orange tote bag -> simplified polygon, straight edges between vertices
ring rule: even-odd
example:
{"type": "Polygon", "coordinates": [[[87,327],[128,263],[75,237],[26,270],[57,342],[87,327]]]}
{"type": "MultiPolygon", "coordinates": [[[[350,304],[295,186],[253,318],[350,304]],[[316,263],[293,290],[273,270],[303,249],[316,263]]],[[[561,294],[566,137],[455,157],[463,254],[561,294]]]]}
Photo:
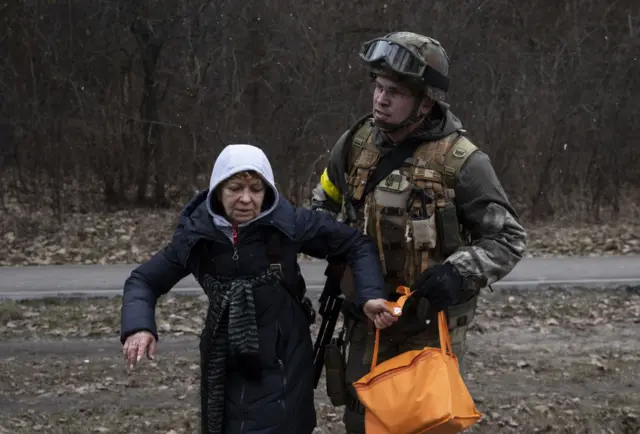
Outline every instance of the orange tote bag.
{"type": "MultiPolygon", "coordinates": [[[[438,318],[440,348],[425,347],[421,350],[407,351],[377,365],[380,335],[381,330],[377,329],[371,371],[353,384],[359,399],[366,408],[365,417],[365,430],[367,434],[450,434],[459,433],[479,421],[482,416],[477,409],[471,396],[459,372],[458,361],[452,350],[448,327],[444,311],[439,311],[438,318]]],[[[397,291],[404,295],[396,302],[388,302],[388,306],[394,315],[400,315],[405,301],[412,294],[407,287],[398,287],[397,291]]]]}

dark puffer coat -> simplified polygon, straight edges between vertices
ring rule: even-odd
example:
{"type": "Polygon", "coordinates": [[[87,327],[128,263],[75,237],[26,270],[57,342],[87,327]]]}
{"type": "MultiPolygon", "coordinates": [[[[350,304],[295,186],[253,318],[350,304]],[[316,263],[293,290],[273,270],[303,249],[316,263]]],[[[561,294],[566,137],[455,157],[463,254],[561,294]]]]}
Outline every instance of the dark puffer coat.
{"type": "MultiPolygon", "coordinates": [[[[304,253],[317,258],[325,258],[328,254],[346,257],[359,290],[359,299],[361,304],[370,299],[383,298],[382,276],[374,244],[356,230],[337,222],[327,214],[302,208],[295,208],[281,197],[271,212],[240,230],[238,240],[238,255],[234,260],[232,240],[213,221],[206,207],[207,190],[196,196],[184,209],[171,243],[133,271],[124,286],[121,338],[123,343],[130,334],[147,329],[157,337],[155,318],[155,304],[157,299],[190,273],[200,282],[205,273],[217,273],[227,276],[241,276],[255,274],[268,267],[266,236],[271,230],[281,234],[281,261],[286,274],[291,277],[297,268],[297,253],[304,253]]],[[[312,345],[308,321],[301,307],[280,283],[256,287],[253,291],[258,329],[262,378],[258,383],[246,380],[240,370],[229,367],[227,374],[224,425],[224,433],[257,433],[310,434],[316,425],[313,388],[312,345]]]]}

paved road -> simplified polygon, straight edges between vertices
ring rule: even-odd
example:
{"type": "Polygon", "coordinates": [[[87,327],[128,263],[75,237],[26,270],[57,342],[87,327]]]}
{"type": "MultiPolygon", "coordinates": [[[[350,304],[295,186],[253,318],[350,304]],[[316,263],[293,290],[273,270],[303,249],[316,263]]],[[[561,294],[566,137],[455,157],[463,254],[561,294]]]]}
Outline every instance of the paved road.
{"type": "MultiPolygon", "coordinates": [[[[85,296],[113,296],[121,294],[123,282],[135,265],[65,265],[61,266],[0,267],[0,298],[19,299],[37,298],[62,295],[85,296]]],[[[640,256],[603,256],[599,257],[531,258],[526,258],[501,282],[493,286],[494,289],[509,288],[540,289],[550,285],[559,286],[575,286],[608,287],[624,285],[640,285],[640,256]]],[[[301,265],[311,296],[318,295],[324,282],[325,261],[302,261],[301,265]]],[[[178,283],[173,291],[180,293],[202,293],[194,279],[190,276],[178,283]]]]}

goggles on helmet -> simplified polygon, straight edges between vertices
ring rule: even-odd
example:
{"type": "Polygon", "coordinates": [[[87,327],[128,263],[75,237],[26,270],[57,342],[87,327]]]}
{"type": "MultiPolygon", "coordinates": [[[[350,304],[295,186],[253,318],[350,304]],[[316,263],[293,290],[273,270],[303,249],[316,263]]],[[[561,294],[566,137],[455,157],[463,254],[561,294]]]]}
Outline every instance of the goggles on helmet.
{"type": "Polygon", "coordinates": [[[372,64],[384,62],[390,68],[399,74],[421,79],[428,85],[438,88],[446,92],[449,86],[449,79],[436,70],[429,66],[425,61],[414,55],[412,51],[403,45],[383,38],[377,38],[363,43],[359,56],[366,62],[372,64]]]}

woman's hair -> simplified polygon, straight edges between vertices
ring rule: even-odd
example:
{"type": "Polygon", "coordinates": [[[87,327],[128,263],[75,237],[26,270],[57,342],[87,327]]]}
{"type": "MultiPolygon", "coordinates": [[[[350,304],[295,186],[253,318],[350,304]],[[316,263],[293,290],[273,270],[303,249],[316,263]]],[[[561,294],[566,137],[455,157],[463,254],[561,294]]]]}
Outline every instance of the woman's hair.
{"type": "Polygon", "coordinates": [[[259,179],[264,183],[264,181],[262,177],[256,171],[252,170],[248,170],[244,171],[238,172],[223,181],[220,185],[222,187],[228,183],[235,179],[250,179],[254,178],[259,179]]]}

